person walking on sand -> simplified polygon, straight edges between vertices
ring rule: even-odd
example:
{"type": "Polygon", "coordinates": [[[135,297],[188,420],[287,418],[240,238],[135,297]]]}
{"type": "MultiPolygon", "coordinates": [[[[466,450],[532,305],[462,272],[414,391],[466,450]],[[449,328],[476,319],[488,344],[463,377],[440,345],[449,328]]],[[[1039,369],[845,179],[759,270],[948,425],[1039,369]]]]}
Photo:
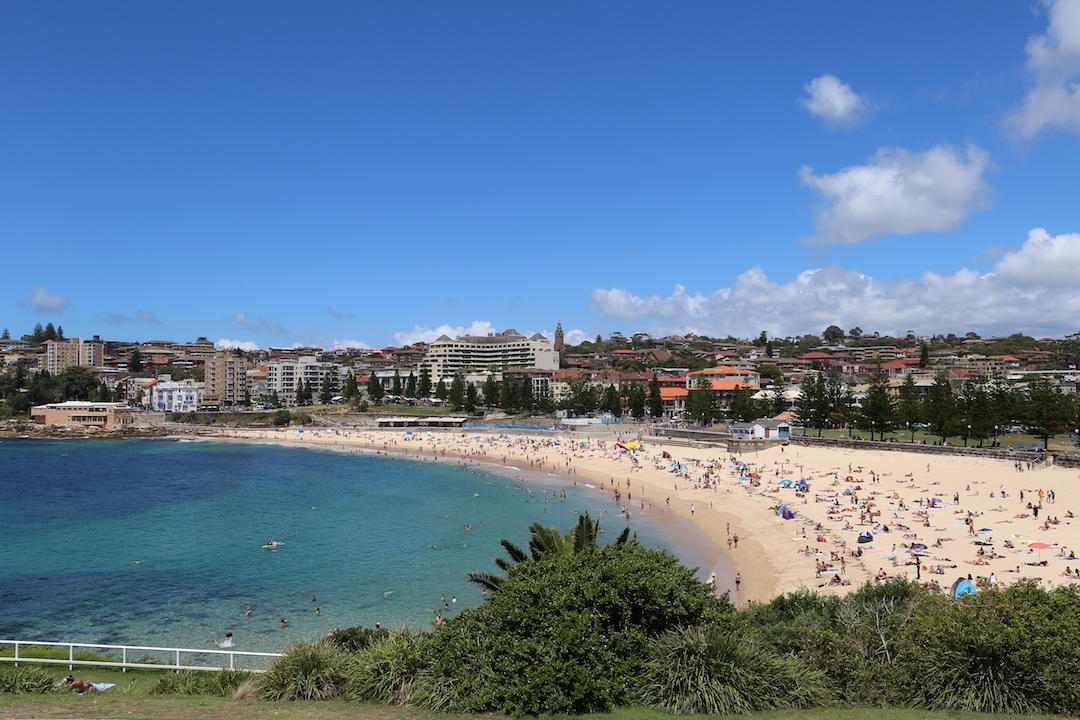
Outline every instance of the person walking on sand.
{"type": "Polygon", "coordinates": [[[695,504],[692,503],[690,506],[690,510],[691,516],[694,516],[695,512],[695,504]]]}
{"type": "Polygon", "coordinates": [[[740,590],[741,580],[741,573],[737,572],[735,576],[735,583],[736,591],[740,590]]]}

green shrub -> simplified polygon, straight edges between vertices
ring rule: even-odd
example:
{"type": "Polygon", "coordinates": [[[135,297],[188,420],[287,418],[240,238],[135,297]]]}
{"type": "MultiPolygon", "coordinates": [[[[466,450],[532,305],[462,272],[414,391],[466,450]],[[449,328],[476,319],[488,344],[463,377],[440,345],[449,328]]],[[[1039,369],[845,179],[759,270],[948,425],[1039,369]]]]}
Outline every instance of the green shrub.
{"type": "Polygon", "coordinates": [[[439,688],[441,707],[469,711],[501,710],[515,715],[606,711],[629,700],[629,689],[644,658],[650,636],[681,626],[714,621],[733,611],[730,604],[712,596],[711,590],[669,554],[629,544],[589,547],[577,552],[521,562],[509,568],[506,578],[483,606],[464,612],[432,635],[432,672],[419,683],[425,692],[416,694],[433,700],[433,688],[439,688]]]}
{"type": "Polygon", "coordinates": [[[981,592],[958,601],[931,595],[920,604],[907,631],[901,660],[908,678],[907,699],[912,703],[932,708],[992,712],[1033,712],[1071,714],[1080,713],[1080,693],[1074,680],[1080,675],[1080,591],[1075,587],[1061,587],[1048,591],[1034,584],[1015,585],[1004,592],[981,592]]]}
{"type": "Polygon", "coordinates": [[[363,650],[376,643],[385,640],[390,634],[388,630],[384,628],[375,629],[362,626],[353,626],[334,630],[328,639],[332,644],[347,652],[355,652],[363,650]]]}
{"type": "Polygon", "coordinates": [[[740,625],[757,641],[779,653],[792,655],[825,674],[827,683],[836,699],[845,703],[883,705],[904,699],[903,680],[904,669],[899,659],[902,638],[912,613],[928,592],[904,579],[886,583],[865,585],[844,597],[824,596],[805,590],[785,594],[739,615],[746,616],[740,625]]]}
{"type": "Polygon", "coordinates": [[[688,628],[665,633],[652,643],[640,675],[636,696],[644,704],[677,713],[729,714],[786,708],[799,708],[822,704],[827,698],[823,673],[810,669],[797,658],[780,655],[716,628],[688,628]]]}
{"type": "Polygon", "coordinates": [[[0,693],[25,694],[43,694],[54,690],[54,678],[43,668],[32,666],[26,666],[0,671],[0,693]]]}
{"type": "Polygon", "coordinates": [[[257,697],[269,700],[329,700],[338,697],[345,683],[345,673],[350,656],[328,642],[312,643],[298,643],[287,650],[284,657],[276,658],[267,671],[258,679],[257,697]]]}
{"type": "Polygon", "coordinates": [[[231,696],[242,683],[253,675],[249,672],[240,670],[210,671],[182,670],[174,673],[165,673],[159,678],[158,682],[149,692],[153,694],[168,695],[172,694],[193,695],[202,695],[222,697],[231,696]]]}
{"type": "Polygon", "coordinates": [[[414,684],[428,664],[425,652],[428,639],[427,635],[404,628],[395,631],[380,641],[372,643],[358,653],[349,667],[345,694],[356,700],[398,705],[410,703],[414,684]]]}

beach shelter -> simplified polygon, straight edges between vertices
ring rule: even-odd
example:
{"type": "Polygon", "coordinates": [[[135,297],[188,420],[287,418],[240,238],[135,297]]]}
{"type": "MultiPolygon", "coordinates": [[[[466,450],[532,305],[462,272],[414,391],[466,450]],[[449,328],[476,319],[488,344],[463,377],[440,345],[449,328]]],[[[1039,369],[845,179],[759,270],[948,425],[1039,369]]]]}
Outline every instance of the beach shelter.
{"type": "Polygon", "coordinates": [[[791,488],[793,483],[790,479],[785,479],[780,482],[780,486],[784,488],[791,488]]]}
{"type": "Polygon", "coordinates": [[[975,594],[977,591],[977,587],[970,581],[965,578],[958,578],[952,585],[949,592],[950,597],[959,598],[965,595],[975,594]]]}
{"type": "Polygon", "coordinates": [[[808,483],[804,480],[800,480],[796,483],[795,488],[797,491],[804,492],[808,491],[810,487],[808,483]]]}
{"type": "Polygon", "coordinates": [[[778,509],[776,513],[785,519],[792,519],[795,517],[795,513],[789,508],[785,505],[781,505],[778,509]]]}
{"type": "Polygon", "coordinates": [[[626,450],[635,451],[641,448],[641,444],[639,440],[635,440],[627,443],[616,443],[616,447],[626,450]]]}
{"type": "Polygon", "coordinates": [[[873,539],[873,533],[870,531],[863,531],[859,533],[857,538],[857,542],[861,544],[871,542],[873,539]]]}

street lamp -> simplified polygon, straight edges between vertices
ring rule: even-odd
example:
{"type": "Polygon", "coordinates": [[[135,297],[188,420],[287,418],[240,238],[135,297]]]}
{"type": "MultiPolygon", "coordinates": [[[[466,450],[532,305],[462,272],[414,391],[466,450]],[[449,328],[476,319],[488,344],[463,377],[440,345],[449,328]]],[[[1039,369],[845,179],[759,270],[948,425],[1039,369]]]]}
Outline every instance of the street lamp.
{"type": "Polygon", "coordinates": [[[969,423],[967,426],[967,434],[965,438],[965,447],[967,447],[969,443],[970,438],[971,426],[969,423]]]}
{"type": "Polygon", "coordinates": [[[998,425],[994,425],[994,445],[995,447],[999,446],[998,437],[998,425]]]}

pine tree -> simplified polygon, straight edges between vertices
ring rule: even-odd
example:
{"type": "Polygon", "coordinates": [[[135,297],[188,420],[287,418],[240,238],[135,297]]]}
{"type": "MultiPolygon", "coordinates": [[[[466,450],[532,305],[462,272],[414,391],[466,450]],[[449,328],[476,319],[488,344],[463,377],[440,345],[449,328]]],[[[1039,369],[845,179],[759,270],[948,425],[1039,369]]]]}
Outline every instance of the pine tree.
{"type": "Polygon", "coordinates": [[[441,380],[435,384],[435,391],[434,395],[436,399],[445,401],[447,398],[447,388],[445,382],[441,380]]]}
{"type": "Polygon", "coordinates": [[[689,392],[687,397],[686,410],[690,418],[704,425],[711,423],[718,415],[711,383],[707,378],[699,375],[694,386],[689,392]]]}
{"type": "Polygon", "coordinates": [[[2,332],[2,334],[0,334],[0,340],[9,340],[10,338],[10,333],[8,328],[4,328],[2,332]]]}
{"type": "Polygon", "coordinates": [[[983,446],[983,441],[992,435],[995,424],[991,400],[987,392],[978,384],[970,380],[963,385],[958,400],[965,432],[965,445],[970,439],[979,440],[979,447],[983,446]]]}
{"type": "Polygon", "coordinates": [[[43,327],[40,323],[36,323],[33,332],[31,336],[31,341],[35,344],[40,344],[45,340],[43,327]]]}
{"type": "Polygon", "coordinates": [[[56,340],[56,331],[54,327],[52,322],[48,322],[45,327],[43,334],[43,339],[47,341],[52,340],[56,340]]]}
{"type": "Polygon", "coordinates": [[[759,415],[757,405],[750,396],[749,390],[745,387],[738,387],[733,392],[730,410],[731,417],[735,420],[742,422],[749,422],[755,420],[759,415]]]}
{"type": "Polygon", "coordinates": [[[395,371],[392,382],[391,394],[400,397],[403,391],[402,384],[402,379],[398,370],[396,368],[395,371]]]}
{"type": "Polygon", "coordinates": [[[654,418],[660,418],[663,414],[663,403],[658,376],[654,372],[649,384],[647,403],[649,415],[654,418]]]}
{"type": "Polygon", "coordinates": [[[56,329],[56,340],[63,340],[65,339],[62,325],[58,325],[56,329]]]}
{"type": "Polygon", "coordinates": [[[143,370],[142,354],[137,346],[131,353],[128,363],[128,369],[133,372],[137,373],[143,370]]]}
{"type": "Polygon", "coordinates": [[[474,412],[477,406],[478,400],[478,393],[474,384],[468,382],[466,389],[465,403],[464,404],[466,411],[470,413],[474,412]]]}
{"type": "Polygon", "coordinates": [[[790,405],[786,397],[784,383],[781,381],[774,384],[771,399],[771,412],[774,418],[780,415],[789,409],[790,405]]]}
{"type": "Polygon", "coordinates": [[[889,391],[887,374],[877,371],[871,376],[867,393],[860,410],[860,419],[862,427],[870,431],[870,439],[874,440],[874,431],[881,433],[880,438],[884,440],[884,432],[890,429],[895,421],[895,409],[889,391]]]}
{"type": "Polygon", "coordinates": [[[501,384],[498,403],[500,408],[509,411],[517,407],[517,397],[516,388],[513,382],[508,377],[504,376],[501,384]]]}
{"type": "Polygon", "coordinates": [[[1029,385],[1027,398],[1024,404],[1023,419],[1029,433],[1043,440],[1045,450],[1049,439],[1067,430],[1066,425],[1070,419],[1070,410],[1068,398],[1063,394],[1058,387],[1044,378],[1039,378],[1029,385]]]}
{"type": "Polygon", "coordinates": [[[334,386],[331,374],[327,373],[324,377],[321,385],[319,399],[321,404],[329,404],[334,396],[334,386]]]}
{"type": "Polygon", "coordinates": [[[359,393],[359,389],[353,369],[351,367],[346,369],[347,374],[343,392],[343,395],[350,400],[357,397],[359,393]]]}
{"type": "Polygon", "coordinates": [[[534,398],[533,394],[532,383],[530,379],[526,378],[524,382],[522,383],[518,392],[518,400],[521,407],[525,412],[532,412],[534,409],[534,398]]]}
{"type": "Polygon", "coordinates": [[[630,389],[628,401],[631,416],[636,419],[640,419],[644,418],[646,411],[646,399],[645,392],[640,386],[636,385],[630,389]]]}
{"type": "Polygon", "coordinates": [[[430,372],[427,366],[422,366],[420,370],[419,380],[417,385],[416,396],[423,399],[431,397],[432,387],[430,372]]]}
{"type": "Polygon", "coordinates": [[[405,387],[405,396],[409,398],[415,398],[417,394],[417,380],[415,374],[411,371],[410,371],[405,387]]]}
{"type": "Polygon", "coordinates": [[[370,373],[366,388],[369,402],[373,405],[379,404],[382,400],[384,396],[384,389],[373,368],[370,373]]]}
{"type": "Polygon", "coordinates": [[[918,366],[921,368],[927,368],[929,365],[929,350],[927,345],[924,341],[920,346],[920,358],[918,366]]]}
{"type": "Polygon", "coordinates": [[[486,379],[483,388],[483,392],[484,404],[489,407],[494,407],[498,405],[499,401],[499,387],[492,372],[486,379]]]}
{"type": "Polygon", "coordinates": [[[910,442],[914,442],[916,427],[922,418],[922,409],[918,390],[912,375],[908,374],[903,385],[899,388],[899,401],[897,407],[897,420],[910,430],[910,442]]]}
{"type": "Polygon", "coordinates": [[[606,412],[608,412],[617,417],[620,417],[622,412],[621,403],[618,390],[614,384],[609,384],[605,389],[602,404],[602,409],[606,412]]]}
{"type": "Polygon", "coordinates": [[[934,383],[928,391],[923,405],[926,422],[930,425],[931,432],[939,437],[943,443],[947,438],[956,434],[958,421],[955,395],[946,375],[942,373],[937,375],[934,383]]]}
{"type": "Polygon", "coordinates": [[[452,381],[449,393],[449,398],[454,410],[460,410],[464,407],[465,395],[465,382],[462,373],[456,373],[452,381]]]}

